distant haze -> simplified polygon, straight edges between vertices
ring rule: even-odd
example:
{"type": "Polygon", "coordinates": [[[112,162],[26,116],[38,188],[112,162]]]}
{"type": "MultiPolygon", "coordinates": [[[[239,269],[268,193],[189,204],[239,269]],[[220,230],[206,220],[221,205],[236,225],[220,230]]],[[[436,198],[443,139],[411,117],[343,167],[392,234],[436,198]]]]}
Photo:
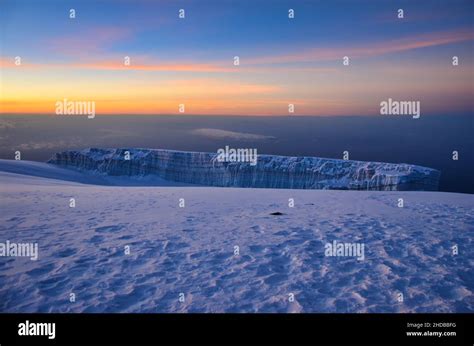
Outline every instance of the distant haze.
{"type": "Polygon", "coordinates": [[[441,170],[440,190],[474,193],[472,178],[474,174],[474,138],[472,134],[474,127],[474,116],[429,116],[418,119],[386,116],[314,117],[250,117],[182,116],[97,116],[94,120],[81,116],[0,116],[0,159],[13,159],[15,150],[21,150],[23,160],[46,161],[54,152],[91,147],[133,147],[215,152],[227,145],[236,148],[257,148],[259,154],[269,154],[293,156],[315,156],[333,158],[342,158],[343,152],[347,150],[351,160],[373,161],[416,164],[441,170]],[[452,151],[459,151],[459,160],[452,161],[452,151]]]}

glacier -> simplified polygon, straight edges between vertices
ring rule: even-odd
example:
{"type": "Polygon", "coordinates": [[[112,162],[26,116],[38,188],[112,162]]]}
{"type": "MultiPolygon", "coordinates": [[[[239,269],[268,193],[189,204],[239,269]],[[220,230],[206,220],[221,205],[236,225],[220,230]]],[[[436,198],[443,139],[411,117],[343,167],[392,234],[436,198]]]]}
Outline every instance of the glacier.
{"type": "Polygon", "coordinates": [[[247,162],[221,162],[217,160],[217,153],[181,151],[160,149],[122,148],[88,148],[83,150],[69,150],[54,154],[48,163],[65,168],[96,173],[109,176],[123,176],[134,177],[155,176],[170,181],[199,185],[222,187],[278,188],[293,189],[329,189],[352,190],[413,191],[438,191],[440,172],[434,169],[405,163],[401,164],[334,159],[314,157],[294,157],[271,155],[258,155],[257,165],[252,165],[247,162]],[[127,151],[130,157],[126,159],[127,151]]]}

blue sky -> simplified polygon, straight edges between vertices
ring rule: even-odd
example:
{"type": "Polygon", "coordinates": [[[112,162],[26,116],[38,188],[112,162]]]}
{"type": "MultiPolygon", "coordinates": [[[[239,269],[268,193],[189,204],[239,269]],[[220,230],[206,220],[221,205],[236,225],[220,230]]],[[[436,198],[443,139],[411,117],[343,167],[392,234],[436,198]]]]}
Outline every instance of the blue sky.
{"type": "Polygon", "coordinates": [[[155,1],[103,0],[68,1],[60,0],[3,0],[0,6],[1,51],[3,100],[8,111],[23,110],[47,111],[48,106],[33,97],[46,88],[45,103],[63,97],[94,97],[84,86],[94,84],[97,97],[109,112],[118,112],[125,93],[124,87],[115,95],[110,91],[111,87],[128,83],[134,94],[145,93],[155,87],[163,102],[153,105],[149,100],[133,106],[136,95],[127,100],[126,112],[169,113],[179,99],[186,98],[197,113],[262,114],[285,114],[284,105],[291,101],[299,105],[298,110],[304,115],[372,113],[377,99],[377,82],[387,89],[386,95],[413,97],[432,102],[445,93],[447,106],[441,109],[435,101],[428,109],[432,112],[444,112],[449,109],[464,113],[473,107],[465,101],[472,96],[473,24],[474,2],[467,0],[441,1],[437,0],[403,1],[381,0],[290,1],[286,0],[155,1]],[[452,55],[460,56],[462,64],[455,71],[449,65],[452,55]],[[132,64],[127,71],[119,68],[124,56],[131,56],[132,64]],[[198,93],[200,89],[208,89],[223,102],[198,93]],[[341,58],[346,55],[352,59],[350,68],[341,67],[341,58]],[[241,67],[232,71],[232,58],[237,55],[241,60],[241,67]],[[74,90],[66,85],[67,79],[83,86],[74,90]],[[356,93],[352,96],[347,93],[350,88],[356,91],[366,89],[367,96],[356,93]],[[11,63],[16,55],[22,58],[22,68],[11,63]],[[160,85],[168,85],[167,90],[176,90],[172,96],[160,89],[160,85]],[[186,19],[178,19],[178,11],[182,7],[186,12],[186,19]],[[402,69],[402,79],[390,83],[397,76],[396,69],[402,69]],[[397,19],[398,8],[404,9],[405,19],[397,19]],[[70,8],[76,9],[76,19],[69,19],[70,8]],[[290,20],[287,13],[290,8],[295,10],[295,18],[290,20]],[[363,86],[364,78],[373,73],[374,77],[363,86]],[[329,89],[319,90],[322,82],[327,83],[329,89]],[[187,82],[195,87],[188,90],[182,85],[187,82]],[[60,90],[71,89],[68,95],[61,95],[60,90]],[[347,92],[338,93],[338,85],[347,92]],[[436,88],[441,81],[447,85],[436,88]],[[212,104],[221,108],[213,111],[212,104]],[[38,82],[51,84],[46,87],[38,82]]]}

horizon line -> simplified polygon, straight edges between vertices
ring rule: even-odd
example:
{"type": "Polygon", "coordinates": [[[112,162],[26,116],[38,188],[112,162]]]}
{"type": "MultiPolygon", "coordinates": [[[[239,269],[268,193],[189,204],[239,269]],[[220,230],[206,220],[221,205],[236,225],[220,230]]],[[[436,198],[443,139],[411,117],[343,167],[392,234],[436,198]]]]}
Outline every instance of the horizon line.
{"type": "MultiPolygon", "coordinates": [[[[188,116],[199,117],[289,117],[287,118],[294,117],[374,117],[405,118],[411,118],[411,116],[401,115],[366,114],[315,114],[311,115],[307,114],[231,114],[213,114],[191,113],[102,113],[100,114],[95,114],[95,117],[102,116],[173,116],[184,117],[188,116]]],[[[87,117],[87,114],[74,114],[68,115],[49,113],[14,112],[0,112],[0,116],[49,116],[67,118],[74,118],[87,117]]],[[[437,113],[425,114],[420,118],[428,116],[473,116],[473,112],[453,112],[451,113],[437,113]]]]}

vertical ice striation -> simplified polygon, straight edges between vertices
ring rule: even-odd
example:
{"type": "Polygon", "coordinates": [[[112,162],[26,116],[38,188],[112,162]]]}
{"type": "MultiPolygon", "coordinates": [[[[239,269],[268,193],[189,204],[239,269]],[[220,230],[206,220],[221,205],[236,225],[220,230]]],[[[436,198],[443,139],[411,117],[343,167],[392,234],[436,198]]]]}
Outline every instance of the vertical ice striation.
{"type": "Polygon", "coordinates": [[[167,180],[208,186],[270,188],[310,189],[377,190],[421,190],[434,191],[438,189],[440,172],[434,169],[413,165],[331,159],[314,157],[292,157],[269,155],[258,155],[257,164],[253,166],[247,162],[218,162],[216,153],[191,152],[155,149],[106,149],[90,148],[79,151],[66,151],[55,154],[48,162],[63,167],[96,172],[113,176],[136,176],[155,175],[167,180]],[[130,152],[130,160],[125,159],[125,151],[130,152]]]}

